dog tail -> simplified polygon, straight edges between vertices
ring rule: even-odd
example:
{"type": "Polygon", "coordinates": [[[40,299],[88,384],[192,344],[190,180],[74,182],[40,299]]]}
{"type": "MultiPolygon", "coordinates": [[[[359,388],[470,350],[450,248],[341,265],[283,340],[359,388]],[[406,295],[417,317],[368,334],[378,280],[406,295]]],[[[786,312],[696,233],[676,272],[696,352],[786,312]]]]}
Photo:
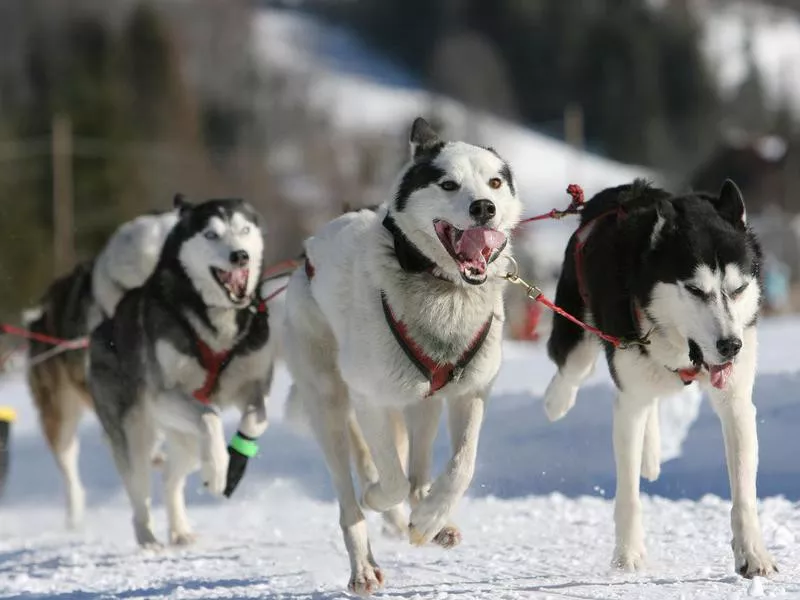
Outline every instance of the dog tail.
{"type": "Polygon", "coordinates": [[[655,401],[649,411],[646,424],[642,456],[641,469],[641,476],[650,481],[656,481],[660,474],[661,459],[660,454],[660,447],[659,408],[658,401],[655,401]]]}
{"type": "Polygon", "coordinates": [[[302,398],[299,394],[296,385],[292,384],[286,401],[285,410],[285,419],[289,426],[299,434],[308,435],[312,432],[308,414],[302,398]]]}

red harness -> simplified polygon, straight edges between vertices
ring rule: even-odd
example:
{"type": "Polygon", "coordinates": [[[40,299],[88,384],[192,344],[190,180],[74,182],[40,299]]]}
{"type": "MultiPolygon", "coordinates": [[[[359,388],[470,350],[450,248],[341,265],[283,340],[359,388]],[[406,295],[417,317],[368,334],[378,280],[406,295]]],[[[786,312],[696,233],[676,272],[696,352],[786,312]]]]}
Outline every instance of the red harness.
{"type": "Polygon", "coordinates": [[[414,365],[426,378],[430,384],[430,388],[426,396],[431,396],[449,383],[470,363],[482,346],[490,330],[494,315],[490,315],[488,319],[476,333],[470,344],[455,364],[451,362],[441,364],[425,353],[421,346],[410,337],[406,324],[396,318],[388,303],[385,293],[381,292],[381,298],[384,314],[388,325],[397,342],[414,365]]]}
{"type": "Polygon", "coordinates": [[[203,386],[193,392],[194,398],[204,404],[210,404],[210,396],[214,389],[221,373],[229,362],[232,351],[228,350],[216,353],[203,341],[198,336],[197,341],[197,346],[200,357],[200,363],[206,372],[206,377],[203,386]]]}
{"type": "MultiPolygon", "coordinates": [[[[425,377],[430,382],[430,388],[426,396],[431,396],[449,383],[470,363],[482,346],[490,330],[494,315],[490,316],[476,334],[468,347],[457,361],[440,364],[427,354],[409,335],[407,326],[403,322],[396,319],[383,292],[381,298],[384,315],[391,331],[397,342],[414,365],[425,377]]],[[[315,268],[307,257],[305,263],[305,271],[309,281],[315,276],[315,268]]]]}
{"type": "MultiPolygon", "coordinates": [[[[211,400],[210,397],[214,390],[221,374],[228,365],[232,355],[236,347],[219,352],[215,352],[198,336],[196,340],[196,344],[199,355],[199,361],[201,365],[206,372],[206,376],[203,385],[192,393],[193,397],[205,405],[210,404],[211,400]]],[[[257,313],[268,313],[267,302],[285,289],[285,285],[265,299],[259,301],[259,303],[252,305],[251,309],[255,309],[257,313]]]]}

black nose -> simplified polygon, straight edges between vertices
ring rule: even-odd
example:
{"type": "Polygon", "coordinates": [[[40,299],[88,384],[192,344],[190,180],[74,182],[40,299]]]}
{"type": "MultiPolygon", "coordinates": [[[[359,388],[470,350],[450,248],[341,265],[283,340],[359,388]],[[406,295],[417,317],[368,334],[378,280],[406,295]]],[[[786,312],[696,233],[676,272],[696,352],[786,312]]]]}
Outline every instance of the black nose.
{"type": "Polygon", "coordinates": [[[247,265],[249,261],[249,257],[248,253],[244,250],[236,250],[231,252],[230,257],[230,262],[234,265],[239,267],[243,267],[247,265]]]}
{"type": "Polygon", "coordinates": [[[489,200],[483,199],[473,201],[470,205],[469,210],[470,215],[480,224],[484,224],[493,218],[496,213],[496,207],[494,203],[489,200]]]}
{"type": "Polygon", "coordinates": [[[720,356],[726,359],[732,359],[738,354],[742,346],[742,340],[736,337],[730,337],[728,338],[724,338],[717,341],[716,346],[720,356]]]}

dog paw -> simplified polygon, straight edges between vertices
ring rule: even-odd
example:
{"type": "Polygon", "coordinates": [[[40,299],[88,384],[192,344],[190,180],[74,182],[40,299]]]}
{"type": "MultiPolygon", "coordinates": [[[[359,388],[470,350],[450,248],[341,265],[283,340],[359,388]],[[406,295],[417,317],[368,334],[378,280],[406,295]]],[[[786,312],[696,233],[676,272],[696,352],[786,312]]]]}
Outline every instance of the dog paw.
{"type": "Polygon", "coordinates": [[[433,543],[446,549],[450,549],[460,544],[462,540],[462,536],[460,530],[454,525],[450,524],[441,529],[433,538],[433,543]]]}
{"type": "Polygon", "coordinates": [[[635,549],[629,547],[623,548],[617,547],[612,558],[612,567],[623,571],[633,572],[643,568],[646,560],[646,552],[643,547],[635,549]]]}
{"type": "Polygon", "coordinates": [[[358,565],[353,571],[348,586],[349,591],[360,596],[369,596],[378,591],[383,587],[384,581],[383,575],[379,567],[371,564],[358,565]]]}
{"type": "Polygon", "coordinates": [[[735,559],[736,572],[745,578],[750,579],[756,576],[764,577],[768,577],[778,572],[776,564],[773,558],[765,548],[761,542],[748,544],[738,544],[734,541],[732,545],[735,559]]]}
{"type": "Polygon", "coordinates": [[[224,456],[218,456],[214,457],[210,460],[203,462],[201,466],[201,475],[206,489],[214,496],[222,496],[227,484],[228,456],[227,451],[224,456]]]}
{"type": "Polygon", "coordinates": [[[556,421],[564,417],[575,404],[578,390],[578,387],[570,384],[558,373],[553,378],[545,391],[544,400],[544,409],[547,416],[550,421],[556,421]]]}
{"type": "Polygon", "coordinates": [[[170,544],[177,546],[188,546],[193,544],[197,541],[197,535],[190,531],[175,531],[170,533],[170,544]]]}
{"type": "Polygon", "coordinates": [[[445,527],[449,518],[450,508],[450,503],[435,502],[432,496],[428,496],[413,509],[411,514],[409,528],[409,538],[412,544],[418,546],[431,542],[445,527]]]}

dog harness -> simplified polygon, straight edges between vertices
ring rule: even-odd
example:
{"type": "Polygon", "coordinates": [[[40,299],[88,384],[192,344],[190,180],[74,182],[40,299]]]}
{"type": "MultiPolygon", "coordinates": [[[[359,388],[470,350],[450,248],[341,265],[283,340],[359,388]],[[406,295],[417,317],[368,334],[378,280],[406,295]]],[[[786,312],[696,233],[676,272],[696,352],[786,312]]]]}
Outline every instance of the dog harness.
{"type": "Polygon", "coordinates": [[[430,388],[426,396],[431,396],[449,383],[466,368],[484,344],[490,330],[493,319],[493,313],[476,333],[468,347],[456,362],[439,363],[425,353],[421,346],[414,341],[409,334],[406,324],[396,318],[388,302],[385,293],[381,291],[381,299],[384,315],[389,328],[398,344],[414,365],[430,383],[430,388]]]}
{"type": "MultiPolygon", "coordinates": [[[[210,397],[214,390],[223,371],[227,367],[238,347],[238,343],[230,349],[215,353],[200,337],[196,335],[196,344],[199,361],[206,373],[204,384],[192,393],[193,397],[205,405],[210,404],[210,397]]],[[[266,300],[261,299],[251,305],[251,311],[259,313],[268,313],[266,300]]],[[[245,334],[242,339],[247,338],[245,334]]]]}

